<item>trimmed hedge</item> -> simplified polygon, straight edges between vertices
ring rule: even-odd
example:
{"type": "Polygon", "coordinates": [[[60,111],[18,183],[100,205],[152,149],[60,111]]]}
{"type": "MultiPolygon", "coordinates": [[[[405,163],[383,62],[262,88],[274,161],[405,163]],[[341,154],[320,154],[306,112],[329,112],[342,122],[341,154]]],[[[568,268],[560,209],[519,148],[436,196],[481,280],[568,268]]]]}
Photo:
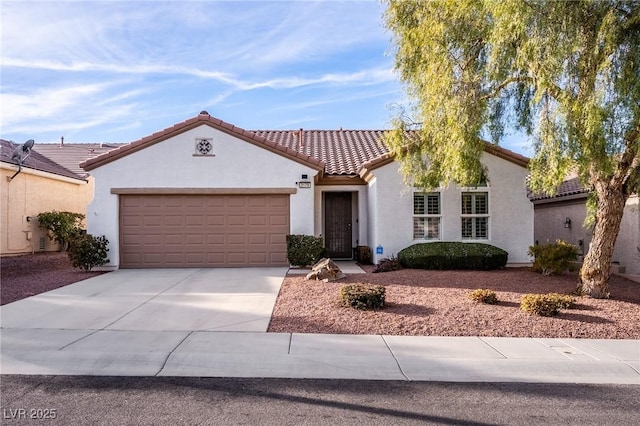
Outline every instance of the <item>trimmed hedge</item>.
{"type": "Polygon", "coordinates": [[[287,250],[287,257],[291,265],[304,267],[312,265],[325,256],[326,252],[322,238],[309,235],[294,234],[286,236],[287,250]]]}
{"type": "Polygon", "coordinates": [[[490,270],[502,268],[507,264],[508,253],[504,250],[488,244],[479,243],[447,242],[417,243],[398,252],[398,259],[403,267],[418,269],[454,270],[458,269],[477,270],[490,270]]]}
{"type": "Polygon", "coordinates": [[[384,286],[361,284],[349,284],[341,287],[340,292],[340,299],[342,306],[363,310],[369,310],[380,309],[384,307],[386,290],[384,286]]]}

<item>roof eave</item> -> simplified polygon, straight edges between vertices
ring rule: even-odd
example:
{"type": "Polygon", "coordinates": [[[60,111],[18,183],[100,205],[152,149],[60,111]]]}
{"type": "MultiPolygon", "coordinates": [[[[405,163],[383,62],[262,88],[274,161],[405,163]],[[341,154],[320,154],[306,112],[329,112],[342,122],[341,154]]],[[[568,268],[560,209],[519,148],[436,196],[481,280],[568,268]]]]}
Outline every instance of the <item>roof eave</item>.
{"type": "Polygon", "coordinates": [[[83,162],[79,165],[87,172],[136,152],[153,145],[171,138],[200,126],[205,125],[235,137],[309,167],[320,172],[326,167],[324,162],[278,144],[241,128],[237,127],[202,112],[200,115],[148,136],[83,162]]]}

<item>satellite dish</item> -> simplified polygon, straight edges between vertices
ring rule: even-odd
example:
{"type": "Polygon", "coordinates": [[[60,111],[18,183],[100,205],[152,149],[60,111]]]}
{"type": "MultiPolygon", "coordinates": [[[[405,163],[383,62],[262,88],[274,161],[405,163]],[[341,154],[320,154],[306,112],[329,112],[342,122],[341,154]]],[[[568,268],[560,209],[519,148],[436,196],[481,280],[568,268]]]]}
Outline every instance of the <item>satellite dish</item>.
{"type": "Polygon", "coordinates": [[[22,144],[17,146],[14,151],[11,158],[18,166],[18,171],[8,180],[10,181],[21,172],[21,168],[24,161],[28,158],[32,151],[35,142],[32,138],[22,144]]]}

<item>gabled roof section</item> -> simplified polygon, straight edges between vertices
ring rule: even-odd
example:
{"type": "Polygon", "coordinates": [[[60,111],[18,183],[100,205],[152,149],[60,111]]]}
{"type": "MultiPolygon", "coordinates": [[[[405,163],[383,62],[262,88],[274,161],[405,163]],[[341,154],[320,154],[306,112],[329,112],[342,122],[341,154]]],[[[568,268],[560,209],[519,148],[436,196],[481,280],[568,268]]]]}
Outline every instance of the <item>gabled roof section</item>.
{"type": "Polygon", "coordinates": [[[298,151],[324,162],[326,175],[357,175],[362,164],[390,152],[384,142],[385,130],[300,130],[257,130],[255,133],[282,146],[298,151]]]}
{"type": "Polygon", "coordinates": [[[84,170],[89,171],[96,168],[163,141],[202,125],[206,125],[240,139],[320,171],[324,169],[324,163],[320,160],[309,156],[301,152],[279,144],[254,133],[235,126],[216,118],[210,116],[206,111],[202,111],[199,115],[148,136],[115,149],[91,159],[84,161],[80,165],[84,170]]]}
{"type": "Polygon", "coordinates": [[[81,163],[87,160],[108,152],[123,145],[122,143],[115,144],[99,143],[65,143],[34,144],[34,151],[39,153],[77,174],[80,176],[86,176],[90,175],[80,167],[81,163]]]}
{"type": "MultiPolygon", "coordinates": [[[[529,162],[529,158],[497,145],[484,141],[484,151],[488,153],[525,168],[528,167],[529,162]]],[[[362,163],[358,169],[358,173],[363,179],[371,171],[375,169],[391,163],[394,159],[393,155],[388,151],[379,156],[362,163]]]]}
{"type": "Polygon", "coordinates": [[[562,201],[563,199],[583,197],[586,197],[590,190],[583,185],[578,177],[573,177],[562,182],[554,195],[543,194],[535,194],[529,191],[528,196],[532,202],[545,202],[562,201]]]}
{"type": "MultiPolygon", "coordinates": [[[[74,179],[81,181],[85,181],[84,178],[54,161],[38,152],[34,148],[22,164],[22,169],[26,168],[74,179]]],[[[19,167],[12,158],[11,158],[15,149],[19,145],[6,140],[0,139],[1,148],[0,151],[0,161],[19,167]]]]}
{"type": "MultiPolygon", "coordinates": [[[[121,146],[113,150],[82,162],[79,166],[88,171],[204,124],[243,140],[274,152],[323,172],[325,176],[363,176],[363,170],[370,170],[393,161],[393,157],[384,141],[385,130],[306,130],[302,129],[292,130],[244,130],[211,116],[204,110],[198,116],[126,145],[121,146]]],[[[529,158],[485,141],[485,151],[522,167],[527,167],[529,158]]]]}
{"type": "MultiPolygon", "coordinates": [[[[393,157],[384,141],[385,130],[300,130],[259,130],[253,131],[258,135],[294,150],[300,151],[307,155],[321,160],[326,164],[325,175],[359,175],[363,177],[366,172],[389,163],[393,161],[393,157]]],[[[485,141],[485,152],[486,152],[526,168],[529,162],[529,158],[485,141]]]]}

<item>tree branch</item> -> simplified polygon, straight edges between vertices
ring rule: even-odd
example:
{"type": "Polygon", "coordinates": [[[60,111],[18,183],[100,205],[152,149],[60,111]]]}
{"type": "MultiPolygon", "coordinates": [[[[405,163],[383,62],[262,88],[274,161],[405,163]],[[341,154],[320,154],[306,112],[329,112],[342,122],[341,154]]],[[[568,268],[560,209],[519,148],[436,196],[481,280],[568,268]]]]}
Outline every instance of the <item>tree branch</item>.
{"type": "MultiPolygon", "coordinates": [[[[515,76],[507,79],[500,84],[491,92],[479,98],[481,100],[485,100],[490,99],[496,97],[499,93],[501,91],[511,84],[515,83],[524,82],[530,83],[535,85],[535,78],[530,76],[515,76]]],[[[558,100],[563,93],[567,93],[557,85],[554,84],[548,87],[545,87],[545,91],[549,93],[554,99],[558,100]]]]}

